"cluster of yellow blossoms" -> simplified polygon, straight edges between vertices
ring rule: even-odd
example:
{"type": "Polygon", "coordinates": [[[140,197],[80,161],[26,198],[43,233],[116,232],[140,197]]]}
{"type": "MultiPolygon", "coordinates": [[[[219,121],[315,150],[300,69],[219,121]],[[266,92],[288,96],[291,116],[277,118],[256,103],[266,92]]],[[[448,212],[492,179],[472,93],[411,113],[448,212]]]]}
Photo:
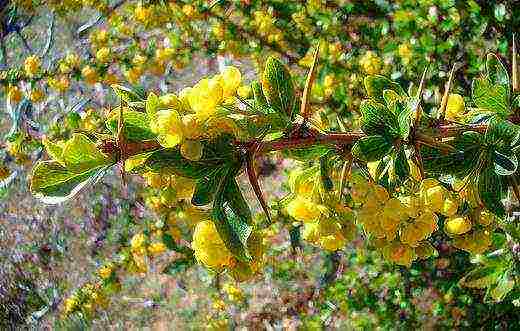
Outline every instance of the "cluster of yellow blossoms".
{"type": "Polygon", "coordinates": [[[198,160],[202,155],[202,146],[200,140],[204,138],[210,138],[224,132],[236,133],[236,127],[233,121],[226,117],[218,116],[217,111],[219,106],[232,105],[235,101],[235,95],[240,86],[241,80],[241,73],[236,67],[227,67],[218,75],[203,79],[193,86],[183,89],[178,96],[172,93],[160,97],[161,106],[159,111],[152,116],[151,123],[151,128],[158,136],[158,140],[161,145],[168,148],[180,145],[182,155],[190,160],[198,160]]]}
{"type": "Polygon", "coordinates": [[[382,65],[380,58],[372,51],[367,51],[359,60],[359,64],[364,72],[370,75],[374,75],[380,73],[382,65]]]}
{"type": "Polygon", "coordinates": [[[492,225],[494,217],[489,212],[477,210],[476,216],[482,226],[472,231],[472,223],[470,215],[460,215],[462,202],[457,194],[447,189],[435,179],[422,179],[418,192],[391,198],[384,187],[367,182],[362,176],[358,175],[352,179],[352,198],[355,203],[361,205],[357,213],[357,221],[372,238],[375,246],[381,249],[385,258],[396,263],[409,266],[414,259],[425,258],[435,254],[435,249],[427,240],[439,227],[440,215],[444,220],[444,231],[448,236],[453,237],[453,246],[474,253],[482,253],[491,245],[489,229],[481,228],[492,225]]]}
{"type": "Polygon", "coordinates": [[[335,251],[342,248],[355,234],[354,216],[351,209],[338,202],[338,191],[325,192],[322,187],[317,168],[304,171],[293,171],[290,176],[289,181],[291,187],[291,191],[293,196],[286,206],[287,214],[299,222],[303,223],[303,239],[308,241],[324,249],[331,251],[335,251]],[[321,198],[325,196],[328,198],[321,198]]]}
{"type": "Polygon", "coordinates": [[[65,316],[78,312],[85,314],[92,314],[96,309],[101,308],[106,308],[109,302],[102,288],[100,283],[91,284],[89,283],[82,287],[77,290],[70,296],[64,301],[64,308],[63,312],[65,316]]]}

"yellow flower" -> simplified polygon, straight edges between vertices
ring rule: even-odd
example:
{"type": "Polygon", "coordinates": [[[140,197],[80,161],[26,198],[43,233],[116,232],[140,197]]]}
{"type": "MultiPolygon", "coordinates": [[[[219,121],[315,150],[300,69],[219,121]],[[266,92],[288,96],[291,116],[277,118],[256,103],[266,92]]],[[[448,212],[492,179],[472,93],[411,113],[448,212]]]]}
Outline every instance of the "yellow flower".
{"type": "Polygon", "coordinates": [[[447,198],[444,202],[441,212],[444,216],[448,216],[449,217],[454,216],[457,212],[459,206],[456,200],[452,198],[447,198]]]}
{"type": "Polygon", "coordinates": [[[228,283],[223,286],[223,291],[227,293],[229,300],[234,301],[241,301],[244,299],[244,295],[241,289],[229,283],[228,283]]]}
{"type": "Polygon", "coordinates": [[[203,79],[196,84],[189,92],[187,96],[188,101],[191,108],[195,113],[198,119],[205,120],[212,116],[215,113],[217,105],[221,104],[223,97],[223,90],[220,79],[213,78],[211,79],[203,79]]]}
{"type": "Polygon", "coordinates": [[[409,44],[407,43],[399,45],[398,49],[398,53],[399,55],[405,63],[409,62],[410,58],[411,58],[412,52],[409,44]]]}
{"type": "Polygon", "coordinates": [[[465,109],[465,105],[464,100],[462,96],[458,94],[450,94],[448,98],[448,100],[445,114],[447,119],[454,120],[458,119],[460,116],[464,114],[465,109]]]}
{"type": "Polygon", "coordinates": [[[157,242],[150,244],[148,247],[148,251],[152,256],[156,256],[161,254],[165,252],[167,248],[165,244],[161,242],[157,242]]]}
{"type": "Polygon", "coordinates": [[[370,51],[367,51],[361,58],[359,62],[362,68],[367,74],[372,75],[379,73],[381,68],[381,61],[374,52],[370,51]]]}
{"type": "Polygon", "coordinates": [[[178,199],[184,199],[191,200],[192,197],[195,189],[196,181],[193,179],[184,177],[176,176],[175,179],[174,186],[177,200],[178,199]]]}
{"type": "Polygon", "coordinates": [[[85,66],[82,70],[81,72],[82,76],[87,84],[92,85],[96,83],[98,78],[98,74],[97,74],[96,70],[89,66],[85,66]]]}
{"type": "Polygon", "coordinates": [[[183,124],[181,118],[179,114],[176,110],[170,109],[158,111],[155,115],[150,124],[152,131],[158,135],[158,141],[163,147],[170,148],[174,147],[182,142],[183,138],[183,124]]]}
{"type": "Polygon", "coordinates": [[[237,93],[241,98],[246,99],[250,97],[251,95],[251,86],[249,85],[242,85],[237,89],[237,93]]]}
{"type": "Polygon", "coordinates": [[[171,59],[175,52],[175,50],[171,48],[160,48],[156,50],[155,57],[157,61],[161,63],[165,63],[169,61],[171,59]]]}
{"type": "Polygon", "coordinates": [[[198,261],[213,269],[221,269],[232,265],[233,259],[231,254],[220,237],[213,222],[211,221],[203,221],[198,223],[194,231],[193,236],[192,247],[195,253],[195,256],[198,261]]]}
{"type": "Polygon", "coordinates": [[[131,249],[138,252],[142,251],[146,241],[146,238],[144,234],[142,233],[138,233],[133,236],[130,243],[131,249]]]}
{"type": "Polygon", "coordinates": [[[8,98],[11,103],[17,103],[21,101],[23,95],[19,87],[17,86],[10,86],[8,89],[8,98]]]}
{"type": "Polygon", "coordinates": [[[464,217],[454,217],[456,218],[451,218],[446,221],[444,228],[445,232],[450,235],[460,235],[466,233],[470,231],[472,227],[471,221],[468,218],[464,217]]]}
{"type": "Polygon", "coordinates": [[[43,91],[40,89],[36,88],[31,91],[29,96],[30,100],[34,103],[38,103],[42,101],[44,99],[45,95],[43,91]]]}
{"type": "Polygon", "coordinates": [[[479,224],[480,224],[484,226],[488,226],[492,224],[495,220],[495,216],[491,213],[487,211],[484,210],[480,212],[479,220],[478,218],[479,224]]]}
{"type": "Polygon", "coordinates": [[[111,264],[107,264],[98,269],[98,275],[103,279],[107,279],[112,275],[113,269],[113,265],[111,264]]]}
{"type": "Polygon", "coordinates": [[[233,97],[237,89],[240,85],[241,81],[241,73],[236,67],[230,66],[225,67],[220,75],[222,88],[223,92],[223,97],[226,98],[233,97]]]}
{"type": "Polygon", "coordinates": [[[41,63],[40,59],[37,56],[34,55],[27,57],[24,62],[24,69],[28,77],[33,77],[37,74],[40,69],[41,63]]]}
{"type": "Polygon", "coordinates": [[[10,170],[4,165],[0,165],[0,181],[2,181],[6,179],[10,174],[10,170]]]}
{"type": "Polygon", "coordinates": [[[111,61],[111,53],[109,48],[107,47],[103,47],[96,52],[96,59],[101,63],[105,64],[111,61]]]}
{"type": "Polygon", "coordinates": [[[327,208],[325,206],[314,203],[310,198],[297,196],[287,206],[287,212],[290,216],[299,221],[304,222],[312,222],[318,220],[322,214],[328,214],[327,208]]]}
{"type": "Polygon", "coordinates": [[[391,244],[387,245],[383,248],[383,256],[388,260],[397,264],[405,266],[410,267],[412,262],[416,257],[413,248],[405,244],[402,244],[398,242],[392,242],[391,244]]]}
{"type": "Polygon", "coordinates": [[[64,312],[67,316],[68,315],[74,311],[78,306],[78,301],[76,297],[75,296],[71,296],[65,300],[64,307],[64,312]]]}
{"type": "Polygon", "coordinates": [[[321,237],[319,240],[319,245],[324,249],[330,251],[336,251],[344,247],[346,243],[346,240],[344,236],[340,233],[335,233],[337,234],[321,237]]]}
{"type": "Polygon", "coordinates": [[[67,65],[71,68],[75,68],[79,67],[80,63],[80,59],[78,55],[74,53],[68,53],[64,60],[67,65]]]}
{"type": "Polygon", "coordinates": [[[140,54],[136,54],[132,60],[132,64],[136,66],[140,67],[145,65],[147,61],[147,57],[144,56],[140,54]]]}
{"type": "Polygon", "coordinates": [[[136,20],[141,22],[142,23],[146,23],[150,20],[151,14],[151,10],[142,6],[143,5],[139,5],[135,8],[134,12],[134,16],[136,20]]]}

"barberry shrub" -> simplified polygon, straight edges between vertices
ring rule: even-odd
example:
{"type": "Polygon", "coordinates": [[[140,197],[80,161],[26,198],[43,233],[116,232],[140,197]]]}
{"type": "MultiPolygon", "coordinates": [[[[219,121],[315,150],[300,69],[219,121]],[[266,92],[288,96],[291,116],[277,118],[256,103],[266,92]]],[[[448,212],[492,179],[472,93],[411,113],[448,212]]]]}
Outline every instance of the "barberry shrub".
{"type": "Polygon", "coordinates": [[[103,305],[107,295],[117,287],[116,270],[146,271],[148,259],[169,250],[177,251],[181,256],[167,267],[169,273],[182,271],[198,262],[216,273],[227,273],[237,281],[247,281],[262,272],[265,247],[263,236],[274,223],[286,219],[303,225],[303,239],[327,251],[340,250],[361,231],[366,240],[390,262],[409,267],[414,261],[439,255],[431,239],[435,235],[457,248],[478,256],[479,266],[460,280],[463,286],[485,288],[489,301],[500,301],[510,295],[513,300],[518,294],[518,225],[509,216],[514,207],[509,192],[520,198],[518,184],[518,160],[520,133],[516,115],[520,110],[517,60],[511,75],[496,55],[490,53],[485,60],[486,71],[473,82],[470,94],[474,107],[467,107],[460,95],[450,93],[451,78],[440,105],[430,110],[420,103],[427,74],[426,69],[417,87],[406,88],[384,76],[370,75],[364,78],[367,98],[360,103],[358,127],[352,130],[327,129],[314,117],[316,110],[308,100],[319,65],[317,48],[305,87],[299,97],[289,70],[279,58],[270,56],[257,80],[245,83],[239,70],[228,66],[217,75],[203,79],[178,93],[160,95],[118,85],[112,85],[121,102],[107,114],[101,131],[74,134],[66,141],[43,141],[50,160],[37,162],[31,177],[31,192],[44,202],[59,203],[71,198],[84,186],[94,182],[109,169],[118,165],[123,173],[140,174],[147,184],[161,193],[147,203],[165,216],[157,231],[136,234],[120,259],[108,263],[99,270],[99,282],[87,285],[66,301],[65,313],[83,311],[86,306],[103,305]],[[288,179],[289,195],[280,201],[269,203],[262,190],[255,164],[258,157],[275,151],[297,162],[297,168],[291,170],[288,179]],[[238,178],[244,172],[263,210],[262,216],[254,215],[241,191],[238,178]]]}

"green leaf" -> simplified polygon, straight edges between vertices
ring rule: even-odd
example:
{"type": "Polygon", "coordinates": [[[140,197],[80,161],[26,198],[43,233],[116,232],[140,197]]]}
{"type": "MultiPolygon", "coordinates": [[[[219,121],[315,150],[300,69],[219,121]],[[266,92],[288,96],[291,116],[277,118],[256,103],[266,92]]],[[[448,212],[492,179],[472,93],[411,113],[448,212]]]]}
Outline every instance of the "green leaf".
{"type": "Polygon", "coordinates": [[[165,171],[168,172],[172,172],[180,176],[195,179],[203,178],[211,169],[222,164],[223,163],[217,161],[213,162],[193,161],[183,158],[178,148],[174,148],[170,149],[164,149],[153,152],[147,159],[145,162],[145,166],[150,170],[157,172],[165,171]]]}
{"type": "Polygon", "coordinates": [[[331,150],[330,146],[320,145],[310,147],[286,150],[282,151],[283,155],[297,160],[302,161],[314,160],[319,158],[327,154],[331,150]]]}
{"type": "Polygon", "coordinates": [[[494,266],[484,266],[482,267],[478,267],[467,274],[460,280],[460,284],[466,287],[475,288],[484,288],[488,287],[496,282],[497,278],[497,268],[494,266]]]}
{"type": "Polygon", "coordinates": [[[427,146],[421,146],[421,151],[424,167],[426,172],[431,175],[441,175],[450,174],[460,177],[464,177],[477,167],[479,158],[481,154],[483,136],[476,132],[466,132],[458,137],[451,144],[456,149],[448,153],[444,153],[437,149],[427,146]]]}
{"type": "Polygon", "coordinates": [[[472,89],[472,98],[477,107],[486,110],[495,112],[503,116],[508,115],[510,111],[508,101],[508,89],[501,85],[493,85],[488,78],[482,77],[473,80],[472,89]]]}
{"type": "Polygon", "coordinates": [[[386,105],[387,105],[388,108],[392,108],[390,107],[402,98],[401,97],[397,92],[393,90],[385,89],[382,95],[386,105]]]}
{"type": "Polygon", "coordinates": [[[389,154],[393,147],[393,143],[386,138],[386,137],[378,135],[374,135],[361,138],[356,142],[352,148],[352,152],[353,156],[362,161],[369,162],[375,161],[381,159],[388,154],[389,154]]]}
{"type": "Polygon", "coordinates": [[[80,172],[89,169],[113,163],[115,161],[108,157],[99,150],[94,142],[89,139],[85,134],[77,133],[72,136],[72,138],[65,143],[63,147],[61,157],[58,161],[68,169],[74,172],[80,172]]]}
{"type": "Polygon", "coordinates": [[[364,82],[365,88],[369,97],[379,102],[384,102],[384,90],[391,90],[398,94],[402,96],[406,96],[406,93],[399,84],[394,82],[387,78],[383,76],[377,75],[373,75],[365,77],[364,82]]]}
{"type": "Polygon", "coordinates": [[[520,127],[506,120],[495,118],[489,122],[489,124],[485,134],[485,139],[486,143],[492,145],[496,147],[506,147],[508,151],[514,145],[516,140],[520,137],[520,127]]]}
{"type": "Polygon", "coordinates": [[[488,53],[486,61],[486,66],[487,74],[491,83],[494,85],[500,85],[506,88],[509,96],[510,83],[509,76],[507,70],[497,56],[492,53],[488,53]]]}
{"type": "Polygon", "coordinates": [[[223,169],[219,168],[218,170],[213,172],[209,175],[198,179],[196,185],[194,193],[191,201],[193,205],[198,206],[203,206],[208,204],[212,202],[217,191],[223,169]]]}
{"type": "Polygon", "coordinates": [[[170,234],[166,233],[162,233],[162,241],[168,249],[172,250],[179,253],[183,254],[188,257],[193,257],[194,253],[194,252],[191,248],[184,246],[178,245],[170,234]]]}
{"type": "Polygon", "coordinates": [[[256,80],[251,83],[251,87],[253,94],[255,105],[260,110],[264,109],[269,107],[267,100],[262,90],[262,85],[256,80]]]}
{"type": "Polygon", "coordinates": [[[491,297],[492,297],[495,302],[499,302],[503,300],[509,292],[511,292],[515,286],[515,282],[509,274],[511,272],[507,271],[506,271],[499,277],[495,287],[491,287],[489,293],[491,297]]]}
{"type": "Polygon", "coordinates": [[[66,168],[57,161],[39,161],[33,169],[30,182],[30,190],[33,195],[45,203],[51,204],[55,204],[63,202],[71,198],[81,190],[86,185],[90,182],[98,178],[108,167],[107,165],[100,165],[93,168],[74,171],[66,168]]]}
{"type": "Polygon", "coordinates": [[[213,205],[212,218],[218,232],[221,238],[231,253],[240,261],[248,263],[252,258],[247,247],[247,241],[252,232],[251,217],[250,211],[241,194],[234,178],[230,172],[225,176],[223,176],[219,185],[213,205]]]}
{"type": "Polygon", "coordinates": [[[360,111],[362,115],[361,122],[361,129],[368,135],[386,135],[390,137],[395,138],[399,136],[399,126],[397,116],[386,108],[385,105],[372,100],[366,99],[368,100],[363,100],[360,106],[360,111]]]}
{"type": "Polygon", "coordinates": [[[494,155],[494,168],[497,175],[504,176],[509,176],[515,173],[518,167],[518,161],[517,156],[513,154],[509,155],[503,154],[496,150],[493,151],[494,155]]]}
{"type": "Polygon", "coordinates": [[[320,177],[323,188],[327,191],[332,191],[334,187],[333,182],[331,178],[330,171],[331,171],[329,163],[330,161],[328,155],[327,155],[320,157],[320,177]]]}
{"type": "Polygon", "coordinates": [[[407,139],[410,133],[411,128],[413,124],[413,113],[412,108],[407,106],[399,113],[398,117],[398,121],[400,137],[403,139],[407,139]]]}
{"type": "Polygon", "coordinates": [[[483,170],[480,174],[478,180],[478,184],[479,196],[483,203],[486,208],[500,217],[505,216],[505,210],[504,206],[501,201],[502,196],[507,187],[505,187],[501,178],[495,171],[493,167],[488,167],[483,170]]]}
{"type": "MultiPolygon", "coordinates": [[[[146,113],[132,110],[123,111],[123,133],[126,138],[131,141],[137,141],[152,140],[158,136],[154,133],[153,133],[150,127],[150,117],[146,113]]],[[[118,128],[119,108],[116,108],[108,115],[106,123],[108,128],[113,134],[117,133],[118,128]]]]}
{"type": "Polygon", "coordinates": [[[180,258],[175,260],[170,263],[163,269],[163,273],[165,274],[172,275],[176,275],[180,273],[184,272],[195,264],[196,260],[192,257],[187,257],[189,258],[180,258]]]}
{"type": "Polygon", "coordinates": [[[396,176],[399,181],[399,182],[403,182],[409,177],[410,173],[410,166],[407,159],[405,151],[403,147],[401,147],[399,151],[393,160],[394,164],[393,168],[396,176]]]}
{"type": "Polygon", "coordinates": [[[127,103],[144,101],[146,97],[143,90],[139,88],[131,88],[116,84],[110,85],[118,97],[127,103]]]}
{"type": "Polygon", "coordinates": [[[152,92],[148,95],[145,106],[146,115],[147,114],[149,119],[154,119],[160,107],[161,103],[159,97],[157,96],[152,92]]]}
{"type": "Polygon", "coordinates": [[[286,114],[288,118],[292,120],[295,114],[293,114],[295,102],[295,93],[291,76],[287,68],[281,61],[276,58],[271,56],[267,60],[262,77],[262,90],[269,105],[278,112],[282,114],[286,114]]]}

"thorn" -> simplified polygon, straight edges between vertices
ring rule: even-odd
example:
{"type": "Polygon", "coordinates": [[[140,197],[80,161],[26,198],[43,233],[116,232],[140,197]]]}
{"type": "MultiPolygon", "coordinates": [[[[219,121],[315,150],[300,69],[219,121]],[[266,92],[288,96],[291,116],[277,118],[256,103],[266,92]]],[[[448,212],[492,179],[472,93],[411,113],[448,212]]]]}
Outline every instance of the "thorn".
{"type": "Polygon", "coordinates": [[[304,122],[311,115],[309,107],[311,90],[312,90],[312,86],[315,79],[317,66],[319,57],[319,42],[315,50],[313,57],[313,61],[309,72],[307,76],[306,82],[303,93],[301,106],[300,113],[304,119],[304,122]]]}
{"type": "Polygon", "coordinates": [[[423,163],[422,157],[420,153],[420,144],[418,143],[416,143],[414,147],[414,152],[415,160],[416,164],[419,169],[421,180],[425,178],[424,164],[423,163]]]}
{"type": "MultiPolygon", "coordinates": [[[[270,225],[272,221],[268,207],[259,184],[257,175],[254,169],[253,161],[254,159],[254,152],[248,151],[246,157],[246,170],[248,177],[249,181],[258,200],[266,216],[270,225]]],[[[255,150],[259,148],[256,146],[255,150]]]]}
{"type": "Polygon", "coordinates": [[[414,127],[417,128],[419,124],[422,114],[422,109],[420,106],[420,104],[424,88],[424,85],[427,72],[429,68],[429,63],[424,70],[421,79],[417,93],[416,98],[415,112],[416,111],[415,123],[414,127]]]}
{"type": "Polygon", "coordinates": [[[512,78],[513,92],[516,93],[520,92],[520,81],[518,75],[519,77],[519,70],[517,60],[517,55],[516,46],[515,35],[513,32],[513,45],[512,66],[512,78]]]}
{"type": "Polygon", "coordinates": [[[458,69],[458,63],[454,63],[452,69],[451,69],[448,81],[445,86],[445,89],[444,93],[438,113],[439,114],[438,118],[440,121],[444,121],[447,104],[451,87],[452,84],[455,71],[458,69]]]}
{"type": "Polygon", "coordinates": [[[343,168],[342,168],[340,185],[339,192],[339,198],[340,202],[342,200],[344,188],[347,177],[350,177],[352,166],[353,161],[351,157],[349,157],[349,159],[343,164],[343,168]]]}

